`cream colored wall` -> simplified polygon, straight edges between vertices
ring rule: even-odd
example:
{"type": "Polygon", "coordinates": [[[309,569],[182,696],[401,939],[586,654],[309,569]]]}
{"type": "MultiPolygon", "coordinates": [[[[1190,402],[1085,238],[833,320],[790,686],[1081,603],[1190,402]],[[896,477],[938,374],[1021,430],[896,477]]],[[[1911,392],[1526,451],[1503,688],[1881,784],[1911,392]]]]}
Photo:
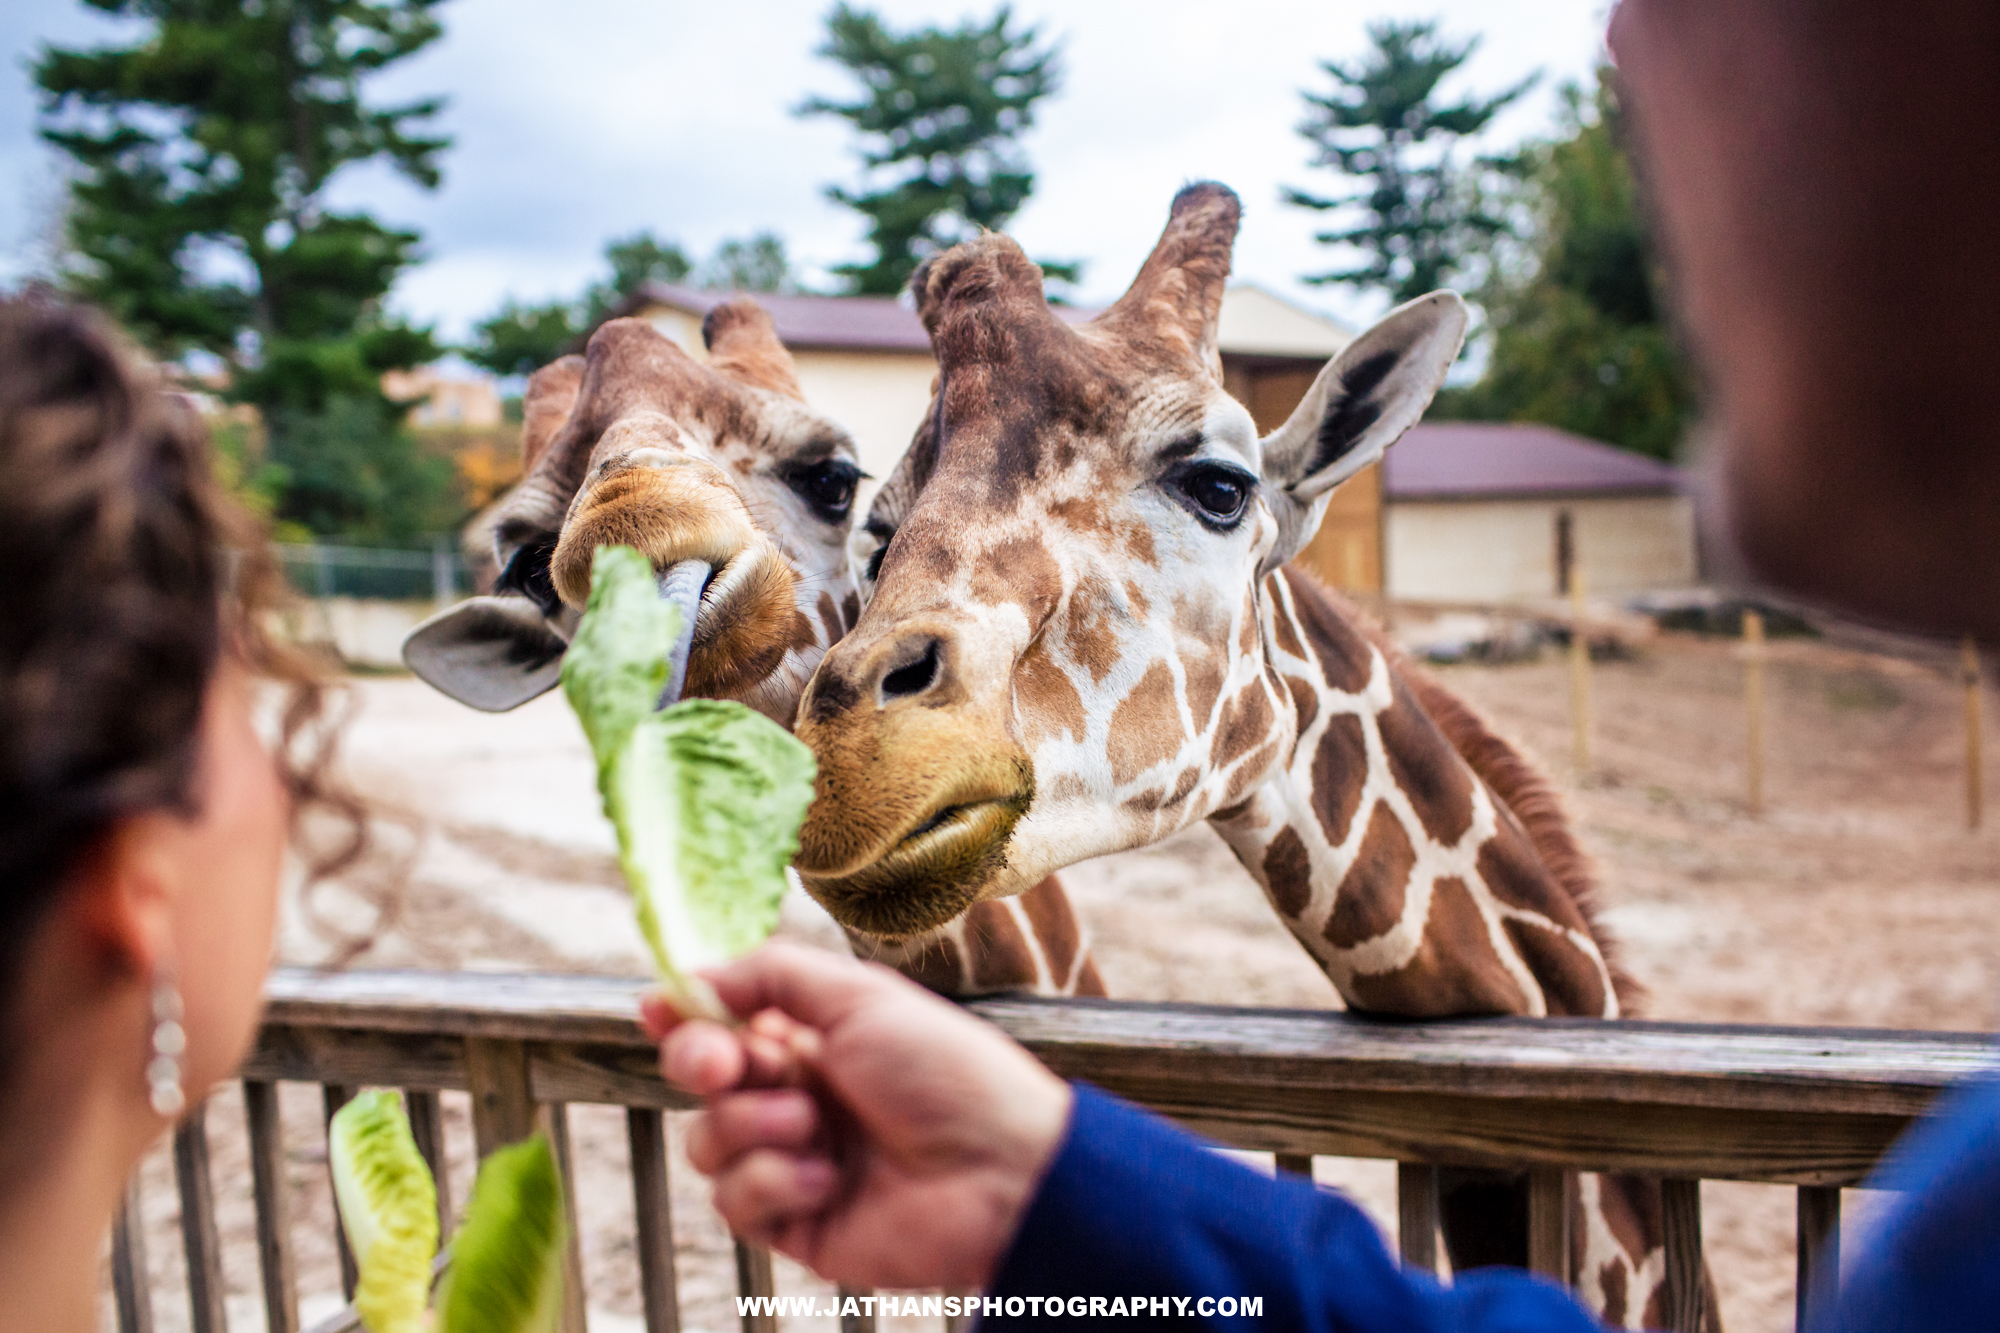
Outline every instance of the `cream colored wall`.
{"type": "MultiPolygon", "coordinates": [[[[861,488],[863,507],[903,454],[929,405],[936,364],[927,353],[793,350],[798,376],[807,401],[847,429],[855,437],[862,467],[873,478],[861,488]]],[[[646,315],[655,326],[699,360],[706,361],[699,317],[672,308],[656,307],[646,315]]]]}
{"type": "Polygon", "coordinates": [[[1611,595],[1692,584],[1697,576],[1692,505],[1683,495],[1568,500],[1394,501],[1387,508],[1388,577],[1393,597],[1414,600],[1456,602],[1506,602],[1556,596],[1555,519],[1563,509],[1571,513],[1576,554],[1593,594],[1611,595]]]}
{"type": "Polygon", "coordinates": [[[856,440],[862,466],[879,484],[900,459],[929,407],[936,364],[927,353],[858,353],[808,350],[794,353],[799,379],[808,402],[846,428],[856,440]]]}

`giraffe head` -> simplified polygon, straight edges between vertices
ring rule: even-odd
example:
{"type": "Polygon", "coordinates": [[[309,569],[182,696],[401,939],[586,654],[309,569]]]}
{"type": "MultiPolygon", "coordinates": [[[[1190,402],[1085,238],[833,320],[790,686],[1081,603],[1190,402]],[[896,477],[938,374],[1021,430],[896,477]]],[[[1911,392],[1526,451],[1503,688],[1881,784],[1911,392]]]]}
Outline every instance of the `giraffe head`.
{"type": "Polygon", "coordinates": [[[494,596],[471,599],[421,625],[405,645],[405,659],[421,677],[461,701],[494,711],[516,706],[551,687],[589,589],[591,559],[600,544],[637,547],[660,569],[697,559],[714,570],[701,596],[687,668],[686,695],[740,699],[788,726],[810,671],[859,613],[845,550],[859,469],[851,437],[804,403],[791,360],[762,307],[740,298],[712,309],[702,327],[710,358],[703,366],[642,319],[614,319],[596,330],[583,356],[569,356],[535,373],[524,404],[523,479],[491,521],[501,575],[494,596]]]}
{"type": "Polygon", "coordinates": [[[1071,327],[1050,313],[1036,267],[1009,238],[985,235],[933,259],[912,282],[941,369],[930,412],[855,542],[874,589],[857,627],[823,661],[802,702],[798,734],[815,749],[821,778],[796,861],[808,887],[842,923],[879,936],[906,936],[941,924],[982,899],[1019,892],[1065,864],[1150,842],[1245,798],[1293,743],[1297,714],[1266,656],[1263,579],[1311,537],[1333,487],[1371,461],[1418,419],[1458,351],[1466,319],[1458,297],[1438,292],[1395,310],[1327,365],[1289,422],[1260,441],[1247,411],[1223,390],[1216,326],[1240,210],[1235,195],[1217,184],[1194,184],[1175,197],[1166,230],[1125,296],[1091,322],[1071,327]]]}

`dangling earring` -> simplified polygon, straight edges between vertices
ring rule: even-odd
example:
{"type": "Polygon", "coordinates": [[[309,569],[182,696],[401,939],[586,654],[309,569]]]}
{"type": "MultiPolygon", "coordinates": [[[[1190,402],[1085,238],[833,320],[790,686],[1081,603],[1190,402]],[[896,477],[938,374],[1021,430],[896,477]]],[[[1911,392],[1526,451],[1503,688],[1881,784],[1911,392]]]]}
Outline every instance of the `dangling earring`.
{"type": "Polygon", "coordinates": [[[182,1023],[183,1011],[182,998],[168,968],[156,969],[151,996],[151,1057],[146,1067],[150,1106],[157,1114],[166,1119],[176,1119],[187,1106],[183,1084],[182,1057],[186,1048],[186,1034],[182,1023]]]}

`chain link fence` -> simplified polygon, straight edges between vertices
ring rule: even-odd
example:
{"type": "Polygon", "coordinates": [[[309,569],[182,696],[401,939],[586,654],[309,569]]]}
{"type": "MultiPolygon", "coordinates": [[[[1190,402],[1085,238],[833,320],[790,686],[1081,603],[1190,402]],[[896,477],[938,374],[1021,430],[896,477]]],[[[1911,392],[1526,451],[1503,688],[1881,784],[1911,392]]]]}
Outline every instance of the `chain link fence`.
{"type": "Polygon", "coordinates": [[[334,544],[278,544],[276,549],[288,580],[303,596],[320,600],[347,598],[367,601],[430,602],[441,608],[472,592],[472,581],[463,556],[442,540],[427,551],[359,547],[334,544]]]}

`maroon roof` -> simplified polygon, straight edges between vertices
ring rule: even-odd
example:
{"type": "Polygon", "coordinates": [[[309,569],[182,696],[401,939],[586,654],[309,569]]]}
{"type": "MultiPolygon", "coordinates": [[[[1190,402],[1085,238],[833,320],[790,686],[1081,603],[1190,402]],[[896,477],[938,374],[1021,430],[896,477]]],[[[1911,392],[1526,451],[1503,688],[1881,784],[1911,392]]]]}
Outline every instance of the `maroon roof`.
{"type": "Polygon", "coordinates": [[[1554,494],[1660,493],[1677,491],[1682,483],[1678,468],[1546,425],[1445,422],[1413,426],[1385,455],[1384,490],[1389,499],[1446,498],[1481,498],[1554,494]]]}
{"type": "MultiPolygon", "coordinates": [[[[789,347],[930,353],[929,341],[914,310],[889,297],[749,294],[771,314],[779,338],[789,347]]],[[[713,307],[740,293],[703,290],[673,284],[648,283],[630,306],[646,303],[664,304],[706,315],[713,307]]],[[[1093,308],[1054,306],[1060,318],[1072,323],[1085,321],[1100,312],[1093,308]]]]}

